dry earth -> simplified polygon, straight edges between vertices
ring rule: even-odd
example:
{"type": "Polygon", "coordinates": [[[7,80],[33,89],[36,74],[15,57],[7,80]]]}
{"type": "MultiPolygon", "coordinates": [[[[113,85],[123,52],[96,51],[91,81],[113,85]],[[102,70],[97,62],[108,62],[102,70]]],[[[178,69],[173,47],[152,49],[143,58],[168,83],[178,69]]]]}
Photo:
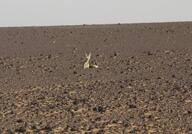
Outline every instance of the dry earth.
{"type": "Polygon", "coordinates": [[[2,28],[0,28],[0,133],[45,133],[98,134],[109,134],[113,133],[118,134],[156,133],[179,134],[192,134],[192,23],[187,22],[185,23],[134,24],[128,25],[75,26],[59,27],[2,28]],[[83,69],[83,65],[86,61],[85,53],[92,52],[91,63],[99,66],[96,68],[83,69]]]}

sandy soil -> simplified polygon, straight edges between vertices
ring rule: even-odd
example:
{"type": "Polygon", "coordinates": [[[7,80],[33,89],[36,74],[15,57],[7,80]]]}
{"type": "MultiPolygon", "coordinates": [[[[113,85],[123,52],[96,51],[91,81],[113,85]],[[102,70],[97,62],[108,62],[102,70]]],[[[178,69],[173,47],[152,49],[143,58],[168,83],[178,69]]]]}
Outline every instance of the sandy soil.
{"type": "Polygon", "coordinates": [[[55,27],[12,28],[0,28],[0,133],[69,133],[74,134],[79,133],[90,134],[133,133],[131,134],[146,133],[188,134],[192,133],[192,23],[187,23],[138,24],[124,25],[81,26],[55,27]],[[91,63],[99,66],[96,68],[83,69],[83,66],[86,61],[85,53],[92,52],[91,63]]]}

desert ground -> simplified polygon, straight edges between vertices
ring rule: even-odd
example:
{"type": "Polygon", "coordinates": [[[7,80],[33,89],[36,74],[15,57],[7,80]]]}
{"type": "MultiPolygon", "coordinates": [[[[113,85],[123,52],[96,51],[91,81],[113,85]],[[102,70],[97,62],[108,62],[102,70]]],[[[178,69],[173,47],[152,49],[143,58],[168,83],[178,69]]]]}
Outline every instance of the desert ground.
{"type": "Polygon", "coordinates": [[[98,25],[66,26],[38,27],[14,27],[0,28],[0,133],[5,134],[20,133],[83,134],[154,134],[158,133],[167,134],[192,134],[192,22],[176,22],[178,23],[132,24],[98,25]],[[84,68],[86,57],[90,52],[91,55],[88,68],[84,68]]]}

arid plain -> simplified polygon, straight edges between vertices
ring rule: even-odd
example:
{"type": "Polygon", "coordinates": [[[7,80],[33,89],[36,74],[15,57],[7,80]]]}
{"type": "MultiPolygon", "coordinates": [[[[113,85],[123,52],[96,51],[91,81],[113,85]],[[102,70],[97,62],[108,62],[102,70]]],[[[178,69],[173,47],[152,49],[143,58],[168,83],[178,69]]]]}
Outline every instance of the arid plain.
{"type": "Polygon", "coordinates": [[[147,133],[188,134],[192,133],[192,22],[184,22],[182,23],[133,24],[69,26],[41,27],[0,28],[0,133],[73,133],[71,134],[81,133],[88,134],[117,133],[147,133]],[[90,68],[83,68],[87,57],[85,56],[91,52],[90,63],[90,68]]]}

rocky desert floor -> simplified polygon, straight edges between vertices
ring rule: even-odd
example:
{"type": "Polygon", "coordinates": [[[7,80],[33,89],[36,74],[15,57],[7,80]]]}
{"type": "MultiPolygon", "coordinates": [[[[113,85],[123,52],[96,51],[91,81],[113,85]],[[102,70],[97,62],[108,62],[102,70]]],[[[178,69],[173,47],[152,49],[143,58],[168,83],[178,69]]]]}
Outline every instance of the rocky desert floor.
{"type": "Polygon", "coordinates": [[[154,134],[158,133],[167,134],[192,134],[192,22],[183,22],[181,23],[134,24],[99,25],[41,27],[0,28],[0,133],[5,134],[20,133],[83,134],[154,134]],[[85,54],[91,53],[90,65],[98,65],[98,68],[83,68],[86,59],[85,54]]]}

